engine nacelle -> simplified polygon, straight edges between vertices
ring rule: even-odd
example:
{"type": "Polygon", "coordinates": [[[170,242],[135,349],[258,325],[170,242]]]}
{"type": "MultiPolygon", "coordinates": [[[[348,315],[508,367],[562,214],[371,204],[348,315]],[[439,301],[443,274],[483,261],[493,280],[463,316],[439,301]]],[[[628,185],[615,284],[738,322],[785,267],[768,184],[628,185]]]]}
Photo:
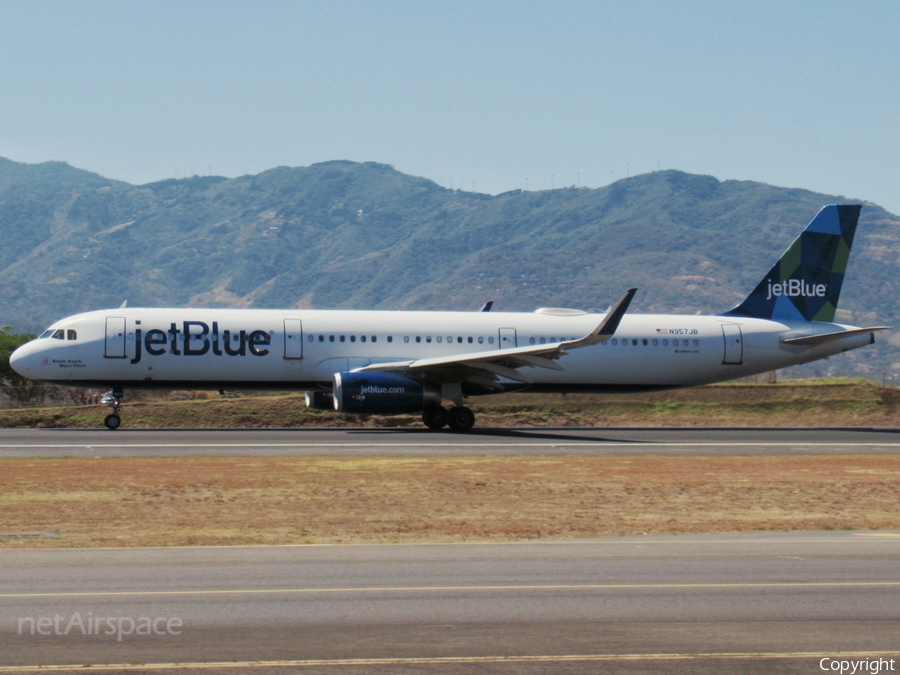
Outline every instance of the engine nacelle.
{"type": "Polygon", "coordinates": [[[389,414],[421,412],[427,408],[435,408],[441,405],[441,393],[439,385],[397,375],[377,372],[345,372],[334,374],[333,384],[334,408],[337,412],[353,413],[378,413],[389,414]]]}
{"type": "Polygon", "coordinates": [[[333,393],[328,391],[307,391],[305,394],[306,404],[308,408],[318,410],[327,410],[332,411],[335,409],[333,393]]]}

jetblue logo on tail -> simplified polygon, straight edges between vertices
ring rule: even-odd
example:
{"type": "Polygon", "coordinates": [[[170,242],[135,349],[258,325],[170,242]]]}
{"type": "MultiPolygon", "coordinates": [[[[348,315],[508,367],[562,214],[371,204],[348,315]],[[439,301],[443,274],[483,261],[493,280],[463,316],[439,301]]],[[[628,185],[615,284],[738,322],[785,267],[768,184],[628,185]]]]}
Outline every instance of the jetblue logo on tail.
{"type": "Polygon", "coordinates": [[[827,288],[825,284],[810,284],[801,279],[791,279],[781,284],[769,282],[767,300],[780,296],[795,297],[825,297],[827,288]]]}

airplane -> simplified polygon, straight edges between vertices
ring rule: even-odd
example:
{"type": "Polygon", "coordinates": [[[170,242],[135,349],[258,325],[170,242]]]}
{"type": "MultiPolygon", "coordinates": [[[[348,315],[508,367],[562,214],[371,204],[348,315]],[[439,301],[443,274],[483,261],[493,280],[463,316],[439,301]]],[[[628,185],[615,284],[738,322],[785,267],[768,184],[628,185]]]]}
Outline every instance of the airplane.
{"type": "Polygon", "coordinates": [[[659,315],[626,313],[637,289],[630,289],[602,315],[566,308],[541,308],[532,313],[479,312],[143,308],[121,308],[77,314],[56,322],[39,337],[14,351],[10,365],[24,377],[64,386],[112,389],[103,399],[113,410],[103,422],[108,429],[119,429],[125,389],[305,390],[307,407],[344,413],[421,414],[426,427],[464,432],[473,428],[476,415],[464,404],[469,397],[514,391],[570,393],[666,390],[715,383],[813,361],[873,343],[875,334],[888,326],[856,327],[833,322],[861,205],[833,204],[825,205],[749,295],[734,308],[718,315],[659,315]]]}

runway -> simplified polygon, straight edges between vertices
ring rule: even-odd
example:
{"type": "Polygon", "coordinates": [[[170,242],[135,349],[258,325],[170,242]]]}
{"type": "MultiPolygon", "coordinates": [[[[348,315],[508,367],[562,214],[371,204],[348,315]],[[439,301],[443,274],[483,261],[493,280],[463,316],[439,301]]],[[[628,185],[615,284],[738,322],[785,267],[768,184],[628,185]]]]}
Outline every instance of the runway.
{"type": "MultiPolygon", "coordinates": [[[[892,659],[900,669],[900,532],[824,532],[808,533],[623,538],[549,543],[120,549],[0,550],[0,674],[56,665],[56,672],[159,672],[202,669],[206,673],[262,672],[343,673],[682,673],[821,672],[820,659],[892,659]],[[158,634],[139,635],[127,630],[143,618],[157,622],[158,634]],[[82,626],[95,625],[97,634],[85,635],[82,626]]],[[[480,429],[465,435],[401,429],[206,430],[0,430],[0,457],[224,456],[681,455],[890,454],[900,451],[897,429],[564,429],[480,429]]]]}
{"type": "Polygon", "coordinates": [[[128,430],[0,429],[0,457],[194,456],[354,456],[377,455],[411,456],[558,455],[766,455],[793,454],[894,454],[900,451],[900,430],[894,428],[810,429],[708,428],[499,429],[477,429],[468,434],[436,433],[421,429],[325,429],[279,430],[128,430]]]}
{"type": "Polygon", "coordinates": [[[69,665],[88,673],[104,664],[147,664],[118,671],[166,672],[176,661],[189,671],[217,661],[203,672],[403,673],[818,672],[820,658],[894,658],[900,668],[900,532],[826,532],[806,533],[648,537],[541,543],[0,551],[0,672],[19,672],[13,667],[69,665]],[[142,617],[162,621],[157,635],[117,634],[142,617]],[[81,622],[108,617],[116,630],[86,635],[73,618],[77,612],[81,622]],[[45,636],[30,627],[43,624],[45,636]],[[166,621],[178,619],[170,633],[166,621]]]}

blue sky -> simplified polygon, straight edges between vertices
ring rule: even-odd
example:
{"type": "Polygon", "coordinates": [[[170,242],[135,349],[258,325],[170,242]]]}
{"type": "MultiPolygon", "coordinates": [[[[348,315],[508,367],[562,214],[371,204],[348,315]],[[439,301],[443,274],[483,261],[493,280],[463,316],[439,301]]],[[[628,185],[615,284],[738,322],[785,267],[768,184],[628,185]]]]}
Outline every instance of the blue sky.
{"type": "Polygon", "coordinates": [[[577,184],[598,187],[625,176],[663,168],[798,187],[873,201],[900,215],[900,2],[467,2],[265,2],[0,2],[0,156],[29,163],[55,159],[117,179],[140,183],[195,173],[237,176],[283,165],[300,166],[333,159],[376,161],[459,188],[495,193],[520,188],[541,189],[577,184]]]}

